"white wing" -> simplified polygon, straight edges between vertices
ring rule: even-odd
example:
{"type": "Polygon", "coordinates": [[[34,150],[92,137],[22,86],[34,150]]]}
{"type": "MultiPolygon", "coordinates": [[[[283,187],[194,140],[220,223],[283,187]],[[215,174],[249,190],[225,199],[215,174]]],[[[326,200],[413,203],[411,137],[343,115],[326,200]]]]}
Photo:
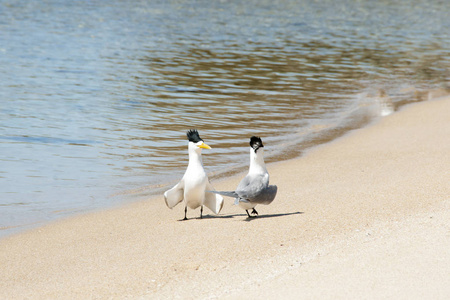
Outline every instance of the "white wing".
{"type": "Polygon", "coordinates": [[[168,207],[172,209],[174,207],[183,200],[184,196],[184,181],[183,179],[171,189],[165,192],[164,194],[165,202],[168,207]]]}
{"type": "Polygon", "coordinates": [[[216,214],[218,214],[221,210],[223,206],[224,200],[222,196],[221,195],[209,192],[207,191],[214,191],[213,187],[208,180],[206,186],[205,196],[204,205],[207,207],[216,214]]]}

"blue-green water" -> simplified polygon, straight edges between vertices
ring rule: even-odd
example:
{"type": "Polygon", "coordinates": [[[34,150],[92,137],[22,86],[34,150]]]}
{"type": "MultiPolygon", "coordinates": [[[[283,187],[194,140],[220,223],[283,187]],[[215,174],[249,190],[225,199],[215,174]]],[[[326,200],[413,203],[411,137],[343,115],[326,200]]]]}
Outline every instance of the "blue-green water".
{"type": "Polygon", "coordinates": [[[186,130],[197,127],[203,139],[214,149],[204,152],[204,165],[212,178],[240,170],[247,165],[249,136],[260,135],[265,143],[267,160],[275,161],[298,156],[307,148],[326,141],[365,124],[379,115],[379,92],[384,91],[392,101],[394,108],[406,103],[425,99],[427,90],[448,87],[450,64],[450,4],[446,1],[185,1],[0,1],[0,230],[0,236],[56,218],[146,197],[160,192],[183,175],[187,162],[186,130]]]}

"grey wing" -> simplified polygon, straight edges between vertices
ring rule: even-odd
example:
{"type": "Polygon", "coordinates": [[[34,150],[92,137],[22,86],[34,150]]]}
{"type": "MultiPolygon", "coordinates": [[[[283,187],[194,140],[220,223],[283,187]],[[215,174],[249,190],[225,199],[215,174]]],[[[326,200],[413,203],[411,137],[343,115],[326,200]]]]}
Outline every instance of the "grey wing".
{"type": "Polygon", "coordinates": [[[275,198],[277,193],[277,186],[275,185],[271,185],[269,186],[268,186],[264,189],[261,192],[258,196],[252,199],[251,200],[252,203],[262,204],[267,205],[271,203],[275,198]]]}
{"type": "Polygon", "coordinates": [[[218,194],[224,196],[235,198],[236,198],[239,196],[235,193],[237,192],[231,191],[214,191],[208,190],[207,192],[218,194]]]}
{"type": "Polygon", "coordinates": [[[236,190],[236,192],[240,198],[252,200],[250,199],[257,197],[261,192],[263,190],[268,186],[268,176],[264,175],[248,175],[242,179],[238,186],[236,190]]]}

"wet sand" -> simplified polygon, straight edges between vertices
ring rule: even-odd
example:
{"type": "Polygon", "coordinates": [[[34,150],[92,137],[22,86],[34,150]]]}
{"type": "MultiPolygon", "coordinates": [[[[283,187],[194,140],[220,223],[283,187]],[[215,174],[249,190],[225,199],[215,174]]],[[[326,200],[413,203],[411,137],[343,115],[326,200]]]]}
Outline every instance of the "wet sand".
{"type": "MultiPolygon", "coordinates": [[[[219,216],[208,215],[198,220],[199,211],[188,211],[189,221],[180,221],[184,214],[182,205],[170,210],[165,206],[162,196],[115,209],[78,216],[0,240],[0,299],[99,298],[125,299],[211,298],[247,299],[264,297],[273,299],[288,298],[302,299],[367,298],[446,299],[450,297],[450,173],[450,97],[445,97],[408,106],[370,126],[354,131],[331,143],[315,148],[301,158],[268,165],[272,183],[278,185],[279,193],[270,206],[257,206],[260,217],[251,219],[229,198],[219,216]]],[[[219,190],[233,189],[244,174],[240,174],[212,184],[219,190]]]]}

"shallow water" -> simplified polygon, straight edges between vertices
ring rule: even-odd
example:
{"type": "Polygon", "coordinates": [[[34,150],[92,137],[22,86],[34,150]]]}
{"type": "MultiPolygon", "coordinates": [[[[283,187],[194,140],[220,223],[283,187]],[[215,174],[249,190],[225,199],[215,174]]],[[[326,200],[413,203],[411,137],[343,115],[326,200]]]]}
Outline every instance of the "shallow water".
{"type": "Polygon", "coordinates": [[[354,128],[361,127],[380,115],[383,102],[392,110],[403,104],[426,99],[428,90],[448,87],[450,66],[449,5],[446,1],[403,1],[365,2],[345,0],[331,1],[248,1],[241,3],[222,1],[6,1],[0,0],[0,230],[2,236],[29,225],[88,210],[101,208],[158,193],[181,177],[187,164],[186,130],[197,127],[203,139],[214,149],[204,152],[204,165],[212,178],[243,170],[247,165],[249,136],[260,135],[265,143],[267,162],[299,156],[307,148],[330,140],[354,128]]]}

